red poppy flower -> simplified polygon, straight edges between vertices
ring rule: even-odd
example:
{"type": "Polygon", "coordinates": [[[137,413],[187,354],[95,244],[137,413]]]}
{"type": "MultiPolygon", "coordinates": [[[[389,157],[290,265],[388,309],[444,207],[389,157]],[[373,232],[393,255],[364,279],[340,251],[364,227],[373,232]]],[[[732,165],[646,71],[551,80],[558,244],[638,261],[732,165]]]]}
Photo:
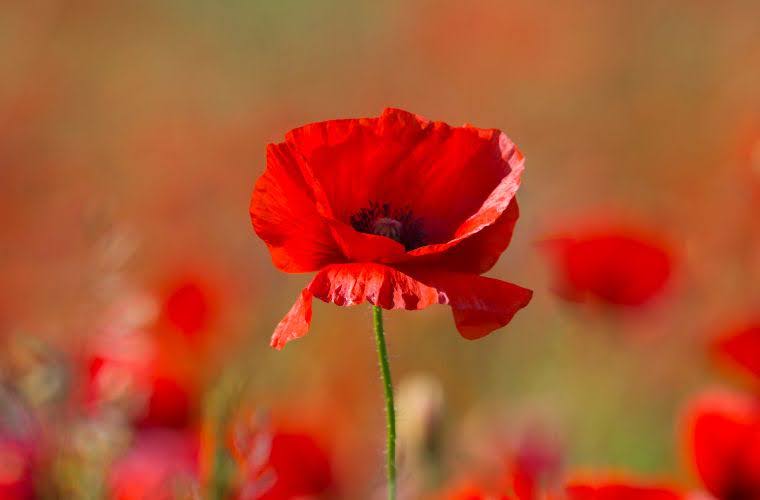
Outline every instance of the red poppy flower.
{"type": "Polygon", "coordinates": [[[173,283],[164,299],[162,314],[167,324],[191,339],[208,328],[213,318],[213,305],[209,289],[198,280],[194,279],[184,279],[173,283]]]}
{"type": "MultiPolygon", "coordinates": [[[[505,468],[495,474],[488,474],[479,481],[467,481],[447,490],[443,496],[443,500],[499,500],[503,499],[526,500],[534,500],[554,497],[561,468],[561,458],[556,442],[550,442],[536,432],[535,434],[526,434],[526,438],[509,458],[500,463],[505,468]]],[[[490,468],[484,463],[478,467],[479,471],[490,468]]]]}
{"type": "Polygon", "coordinates": [[[687,452],[699,477],[707,490],[720,500],[760,499],[760,405],[756,399],[725,392],[711,392],[700,397],[691,404],[688,410],[685,424],[687,452]]]}
{"type": "Polygon", "coordinates": [[[714,350],[720,357],[725,358],[748,373],[760,383],[760,319],[755,322],[750,322],[721,336],[714,344],[714,350]]]}
{"type": "Polygon", "coordinates": [[[679,500],[685,497],[669,487],[639,484],[627,481],[610,481],[608,482],[596,482],[592,483],[582,482],[571,482],[566,488],[566,496],[567,500],[679,500]]]}
{"type": "Polygon", "coordinates": [[[271,429],[267,423],[254,417],[253,422],[247,421],[238,422],[234,427],[230,447],[244,477],[242,487],[238,495],[239,500],[289,500],[299,498],[310,498],[327,493],[334,485],[331,463],[328,454],[312,435],[306,432],[280,429],[271,429]]]}
{"type": "Polygon", "coordinates": [[[541,498],[542,490],[551,490],[557,484],[562,470],[563,450],[557,438],[549,434],[540,427],[536,426],[525,431],[517,448],[512,455],[509,479],[516,497],[521,500],[529,500],[541,498]]]}
{"type": "Polygon", "coordinates": [[[34,484],[34,451],[30,445],[18,439],[6,436],[0,436],[0,498],[14,500],[31,500],[36,498],[34,484]]]}
{"type": "Polygon", "coordinates": [[[440,500],[511,500],[507,494],[498,493],[494,493],[474,484],[465,483],[451,488],[439,497],[440,500]]]}
{"type": "Polygon", "coordinates": [[[616,227],[603,227],[567,236],[551,238],[545,242],[556,259],[556,280],[555,291],[565,299],[578,302],[593,300],[612,306],[640,306],[650,301],[663,290],[671,275],[672,259],[670,252],[662,243],[638,230],[616,227]]]}
{"type": "Polygon", "coordinates": [[[514,144],[503,132],[470,127],[454,127],[390,108],[378,118],[334,120],[307,125],[287,133],[285,142],[268,146],[266,171],[256,183],[250,208],[254,229],[267,245],[275,266],[286,272],[318,272],[310,284],[305,287],[291,310],[276,328],[271,344],[277,348],[306,334],[310,325],[312,297],[343,306],[368,302],[386,309],[421,309],[433,304],[450,304],[458,330],[467,339],[479,338],[508,323],[516,312],[528,303],[533,292],[512,284],[479,276],[491,268],[509,243],[519,213],[515,197],[525,160],[514,144]]]}
{"type": "Polygon", "coordinates": [[[122,335],[107,335],[99,339],[97,344],[87,359],[87,398],[90,405],[96,407],[105,404],[116,404],[133,416],[136,424],[146,427],[163,426],[174,428],[188,426],[192,417],[195,388],[189,378],[173,366],[169,354],[159,352],[158,345],[149,338],[138,333],[122,335]]]}
{"type": "Polygon", "coordinates": [[[108,497],[117,500],[143,500],[147,499],[168,500],[179,498],[196,498],[190,493],[198,489],[198,440],[196,435],[178,431],[152,430],[139,432],[134,443],[124,456],[115,462],[109,474],[108,482],[111,495],[108,497]]]}

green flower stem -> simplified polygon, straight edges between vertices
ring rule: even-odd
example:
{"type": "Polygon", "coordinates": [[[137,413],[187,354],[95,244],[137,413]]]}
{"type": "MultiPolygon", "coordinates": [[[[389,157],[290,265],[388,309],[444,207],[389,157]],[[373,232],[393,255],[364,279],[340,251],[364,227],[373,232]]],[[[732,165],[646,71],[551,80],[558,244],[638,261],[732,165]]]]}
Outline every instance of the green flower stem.
{"type": "Polygon", "coordinates": [[[378,306],[373,306],[373,315],[374,329],[379,363],[384,390],[386,407],[387,427],[387,478],[388,500],[396,500],[396,422],[393,390],[387,349],[385,339],[383,323],[382,309],[378,306]]]}

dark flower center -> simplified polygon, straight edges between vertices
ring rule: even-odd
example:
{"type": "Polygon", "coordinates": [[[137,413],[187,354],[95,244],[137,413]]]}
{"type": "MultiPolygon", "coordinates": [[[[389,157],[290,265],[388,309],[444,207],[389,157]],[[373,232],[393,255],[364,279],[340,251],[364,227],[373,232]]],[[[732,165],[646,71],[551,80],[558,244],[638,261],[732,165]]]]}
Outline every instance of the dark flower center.
{"type": "Polygon", "coordinates": [[[421,221],[414,217],[409,207],[399,208],[392,208],[389,203],[370,202],[369,207],[360,210],[349,219],[353,228],[360,232],[388,237],[404,245],[406,251],[411,250],[425,245],[421,221]]]}

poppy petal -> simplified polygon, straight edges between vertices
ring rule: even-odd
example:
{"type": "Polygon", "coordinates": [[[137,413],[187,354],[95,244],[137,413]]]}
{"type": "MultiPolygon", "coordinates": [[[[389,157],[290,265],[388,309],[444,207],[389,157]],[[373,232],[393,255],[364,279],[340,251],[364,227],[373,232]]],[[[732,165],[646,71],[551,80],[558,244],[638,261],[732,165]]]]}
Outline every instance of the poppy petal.
{"type": "Polygon", "coordinates": [[[461,335],[468,339],[477,339],[507,324],[518,310],[526,306],[532,297],[532,291],[513,284],[472,274],[423,270],[399,269],[375,263],[348,263],[328,266],[316,274],[289,312],[277,327],[271,341],[273,347],[280,349],[289,341],[302,337],[307,333],[311,318],[311,301],[313,296],[325,302],[343,306],[357,305],[366,302],[387,309],[419,310],[434,304],[446,304],[451,306],[457,328],[461,335]]]}
{"type": "Polygon", "coordinates": [[[267,169],[256,183],[250,207],[250,213],[255,231],[267,243],[274,265],[285,272],[306,272],[318,270],[325,265],[345,260],[333,237],[328,224],[317,210],[313,189],[306,183],[293,153],[287,144],[269,145],[267,152],[267,169]]]}
{"type": "Polygon", "coordinates": [[[756,323],[750,324],[737,330],[731,332],[718,340],[715,344],[714,348],[718,355],[727,359],[747,371],[760,383],[760,320],[756,323]]]}
{"type": "Polygon", "coordinates": [[[533,292],[517,285],[491,278],[465,273],[447,273],[431,273],[414,275],[422,282],[433,286],[448,297],[448,303],[451,307],[457,329],[464,338],[474,340],[487,335],[493,331],[508,324],[516,313],[530,302],[533,292]]]}
{"type": "Polygon", "coordinates": [[[695,469],[706,489],[718,498],[760,498],[760,408],[753,398],[724,391],[712,391],[702,395],[691,404],[688,410],[685,424],[687,450],[693,462],[695,469]]]}
{"type": "Polygon", "coordinates": [[[471,126],[453,127],[440,122],[432,122],[403,110],[387,109],[380,118],[349,120],[333,120],[311,124],[293,130],[286,137],[287,150],[299,164],[312,190],[316,206],[323,215],[348,224],[352,216],[374,203],[386,203],[397,209],[407,209],[422,222],[425,246],[414,249],[406,256],[398,255],[395,248],[386,248],[390,253],[378,252],[383,262],[401,262],[417,256],[441,253],[496,222],[509,205],[519,185],[525,159],[510,139],[498,130],[479,129],[471,126]]]}
{"type": "MultiPolygon", "coordinates": [[[[484,184],[492,187],[485,197],[479,198],[484,200],[481,205],[470,211],[470,216],[461,222],[450,236],[442,242],[425,246],[409,252],[412,255],[426,255],[444,251],[496,222],[507,209],[520,185],[520,180],[524,167],[524,157],[511,140],[503,133],[493,129],[489,142],[492,150],[486,158],[477,158],[465,163],[466,167],[462,171],[460,175],[485,176],[488,170],[484,168],[483,162],[490,162],[492,169],[501,169],[501,176],[495,185],[490,184],[494,179],[488,179],[484,184]]],[[[452,189],[460,193],[459,183],[464,182],[460,178],[456,184],[449,184],[441,187],[440,198],[430,203],[445,204],[451,203],[450,194],[452,189]]],[[[430,209],[431,215],[435,217],[441,216],[435,213],[434,209],[430,209]]],[[[483,135],[486,131],[476,129],[483,135]]],[[[476,197],[477,193],[466,195],[476,197]]],[[[466,213],[463,208],[457,212],[466,213]]],[[[462,198],[458,193],[456,199],[462,198]]]]}
{"type": "Polygon", "coordinates": [[[393,268],[379,264],[346,264],[330,266],[316,275],[308,289],[317,297],[325,302],[343,306],[357,305],[366,302],[387,309],[419,310],[434,304],[445,304],[449,299],[435,288],[422,283],[411,276],[393,268]]]}
{"type": "Polygon", "coordinates": [[[330,460],[326,452],[312,436],[304,433],[278,432],[272,437],[269,465],[274,473],[276,480],[271,489],[261,496],[261,500],[279,500],[289,498],[311,498],[319,496],[331,488],[334,480],[330,460]]]}
{"type": "Polygon", "coordinates": [[[389,238],[377,235],[358,232],[347,224],[336,220],[330,220],[329,225],[334,238],[347,260],[354,262],[367,262],[382,261],[403,258],[405,251],[404,246],[396,241],[389,238]]]}
{"type": "Polygon", "coordinates": [[[419,257],[414,261],[415,265],[436,265],[452,271],[481,274],[491,269],[508,246],[511,240],[515,225],[519,216],[519,208],[515,197],[507,208],[492,225],[486,227],[469,237],[460,241],[455,245],[441,253],[419,257]]]}
{"type": "Polygon", "coordinates": [[[312,313],[312,301],[313,295],[307,288],[303,289],[295,303],[290,310],[277,326],[271,338],[270,345],[279,350],[288,342],[302,337],[308,333],[311,321],[312,313]]]}
{"type": "Polygon", "coordinates": [[[683,495],[669,488],[656,486],[642,485],[625,482],[612,482],[597,484],[588,484],[579,482],[568,485],[566,489],[566,495],[568,500],[675,500],[684,499],[683,495]]]}
{"type": "Polygon", "coordinates": [[[639,307],[647,304],[664,292],[671,278],[675,266],[673,253],[667,244],[644,229],[611,226],[582,230],[574,234],[554,235],[543,240],[543,246],[554,260],[555,276],[554,290],[563,299],[575,302],[597,301],[611,307],[639,307]]]}
{"type": "Polygon", "coordinates": [[[398,170],[399,161],[414,150],[417,144],[426,135],[429,122],[413,114],[398,110],[386,110],[380,118],[328,120],[309,124],[295,129],[286,134],[286,144],[292,145],[292,153],[300,155],[306,165],[310,184],[316,185],[321,209],[339,220],[348,221],[352,215],[368,205],[370,201],[377,201],[387,179],[387,173],[392,169],[398,170]]]}

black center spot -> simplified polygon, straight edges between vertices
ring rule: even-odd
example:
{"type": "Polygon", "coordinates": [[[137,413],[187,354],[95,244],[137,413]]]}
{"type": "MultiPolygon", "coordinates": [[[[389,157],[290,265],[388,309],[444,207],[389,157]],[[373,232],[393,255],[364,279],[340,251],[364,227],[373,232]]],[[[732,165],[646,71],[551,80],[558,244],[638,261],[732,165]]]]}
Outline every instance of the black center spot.
{"type": "Polygon", "coordinates": [[[370,202],[369,207],[362,209],[351,217],[350,222],[353,228],[360,232],[388,237],[404,245],[406,251],[425,246],[425,241],[421,221],[414,217],[410,207],[394,208],[388,203],[370,202]]]}

